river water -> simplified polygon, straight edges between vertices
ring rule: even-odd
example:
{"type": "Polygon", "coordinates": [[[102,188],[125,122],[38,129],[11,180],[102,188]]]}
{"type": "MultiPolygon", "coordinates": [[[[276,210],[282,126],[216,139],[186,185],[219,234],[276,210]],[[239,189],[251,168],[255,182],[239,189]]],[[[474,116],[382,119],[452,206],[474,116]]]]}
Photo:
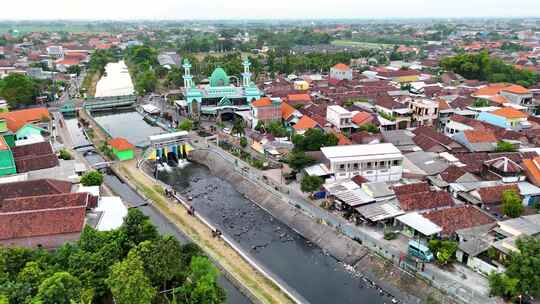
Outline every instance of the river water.
{"type": "Polygon", "coordinates": [[[124,61],[120,61],[115,63],[108,63],[105,68],[105,74],[101,77],[96,86],[96,90],[95,97],[104,97],[115,96],[134,95],[134,88],[131,77],[129,73],[128,69],[124,61]]]}
{"type": "Polygon", "coordinates": [[[126,139],[131,143],[137,146],[145,145],[148,144],[148,136],[159,134],[166,132],[164,130],[156,126],[152,126],[145,122],[142,115],[135,111],[123,111],[119,111],[112,113],[107,112],[106,114],[95,113],[92,115],[97,123],[102,127],[113,137],[122,137],[126,139]]]}
{"type": "Polygon", "coordinates": [[[176,169],[171,172],[161,171],[158,177],[164,182],[173,186],[176,190],[192,197],[192,204],[199,213],[209,220],[225,234],[233,239],[246,251],[256,258],[258,262],[271,271],[311,303],[316,304],[368,304],[391,303],[391,298],[383,295],[358,275],[348,271],[345,267],[334,258],[325,253],[321,248],[312,244],[300,235],[242,196],[230,183],[212,175],[206,167],[196,164],[190,164],[181,169],[176,169]]]}

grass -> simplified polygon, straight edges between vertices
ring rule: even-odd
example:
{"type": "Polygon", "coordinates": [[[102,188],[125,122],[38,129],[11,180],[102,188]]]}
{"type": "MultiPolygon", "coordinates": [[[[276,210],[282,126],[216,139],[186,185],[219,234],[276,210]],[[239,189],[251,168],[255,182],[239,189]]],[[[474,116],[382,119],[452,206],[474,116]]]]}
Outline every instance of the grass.
{"type": "Polygon", "coordinates": [[[364,42],[348,40],[335,40],[330,43],[333,45],[359,48],[368,49],[390,48],[394,46],[390,44],[374,43],[364,42]]]}
{"type": "Polygon", "coordinates": [[[194,218],[188,215],[180,206],[176,205],[171,206],[161,192],[164,190],[157,184],[150,185],[148,182],[140,180],[127,168],[128,164],[124,164],[119,168],[129,180],[135,184],[133,185],[148,198],[154,202],[156,207],[177,225],[211,257],[215,260],[232,275],[237,277],[248,289],[252,291],[259,300],[264,303],[290,303],[290,301],[284,301],[287,297],[277,286],[260,274],[255,279],[251,266],[240,257],[231,249],[227,247],[232,253],[227,253],[219,247],[227,246],[220,242],[203,234],[207,228],[201,229],[202,223],[200,223],[194,218]],[[266,288],[259,286],[263,282],[266,288]],[[236,259],[240,259],[240,261],[235,262],[236,259]]]}

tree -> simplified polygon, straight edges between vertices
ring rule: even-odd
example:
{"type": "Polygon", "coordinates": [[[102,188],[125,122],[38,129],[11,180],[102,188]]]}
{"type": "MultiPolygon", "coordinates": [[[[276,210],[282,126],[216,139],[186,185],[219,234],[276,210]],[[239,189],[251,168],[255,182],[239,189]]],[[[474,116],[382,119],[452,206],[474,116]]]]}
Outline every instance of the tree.
{"type": "Polygon", "coordinates": [[[65,160],[71,160],[72,158],[71,154],[65,149],[61,149],[59,152],[59,158],[65,160]]]}
{"type": "Polygon", "coordinates": [[[444,265],[450,262],[455,258],[455,254],[457,250],[458,246],[457,242],[448,240],[438,240],[430,240],[428,246],[434,254],[436,258],[439,263],[444,265]]]}
{"type": "Polygon", "coordinates": [[[502,193],[502,212],[506,215],[512,218],[518,218],[522,213],[524,208],[521,200],[519,196],[515,191],[511,190],[507,190],[502,193]]]}
{"type": "Polygon", "coordinates": [[[99,171],[93,170],[83,175],[80,181],[83,186],[100,186],[103,182],[103,176],[99,171]]]}
{"type": "Polygon", "coordinates": [[[36,81],[28,76],[22,74],[14,73],[0,80],[0,96],[7,100],[11,108],[15,108],[27,105],[34,104],[36,98],[39,94],[39,89],[36,81]]]}
{"type": "Polygon", "coordinates": [[[174,289],[174,296],[184,301],[181,303],[196,303],[215,304],[224,303],[226,299],[224,291],[217,283],[218,271],[205,257],[195,257],[191,259],[189,275],[184,284],[181,287],[174,289]]]}
{"type": "Polygon", "coordinates": [[[152,286],[150,281],[146,275],[145,275],[143,262],[137,254],[130,252],[125,260],[117,263],[112,266],[110,275],[106,281],[117,304],[144,304],[151,303],[156,295],[156,290],[152,286]]]}
{"type": "Polygon", "coordinates": [[[129,244],[128,245],[132,247],[137,245],[142,242],[148,240],[156,240],[159,236],[155,226],[151,222],[149,218],[145,215],[138,209],[134,208],[130,208],[122,226],[120,228],[122,232],[126,237],[129,244]]]}
{"type": "Polygon", "coordinates": [[[147,69],[137,74],[135,78],[135,89],[140,96],[142,96],[155,90],[157,85],[157,77],[154,71],[150,69],[147,69]]]}
{"type": "Polygon", "coordinates": [[[502,140],[497,142],[496,152],[515,152],[516,150],[512,143],[502,140]]]}
{"type": "Polygon", "coordinates": [[[257,123],[256,127],[255,125],[255,130],[262,133],[263,132],[265,132],[265,125],[263,121],[261,120],[260,119],[257,123]]]}
{"type": "Polygon", "coordinates": [[[379,127],[372,123],[368,123],[361,125],[359,128],[360,131],[366,131],[370,133],[379,133],[380,131],[379,127]]]}
{"type": "Polygon", "coordinates": [[[308,156],[305,152],[301,151],[292,151],[287,157],[287,162],[291,168],[295,170],[295,171],[299,171],[311,164],[315,161],[312,157],[308,156]]]}
{"type": "Polygon", "coordinates": [[[296,150],[305,151],[319,151],[321,147],[334,146],[338,144],[339,140],[335,134],[331,133],[326,134],[323,130],[316,128],[307,130],[303,135],[297,135],[293,136],[292,141],[294,144],[296,150]]]}
{"type": "Polygon", "coordinates": [[[516,297],[518,294],[518,288],[519,279],[511,278],[505,274],[492,273],[488,276],[488,280],[490,288],[490,294],[493,295],[498,296],[509,299],[516,297]]]}
{"type": "Polygon", "coordinates": [[[323,179],[317,176],[312,176],[306,175],[302,178],[301,183],[301,191],[307,193],[312,193],[320,189],[320,188],[324,182],[323,179]]]}
{"type": "Polygon", "coordinates": [[[80,299],[81,291],[81,283],[78,279],[67,272],[58,272],[43,281],[39,287],[37,298],[42,304],[69,304],[80,299]]]}
{"type": "Polygon", "coordinates": [[[169,72],[168,72],[166,80],[169,87],[178,87],[182,86],[183,82],[182,73],[179,67],[173,66],[169,72]]]}
{"type": "Polygon", "coordinates": [[[77,74],[75,75],[79,76],[81,72],[81,67],[78,65],[72,65],[68,67],[66,71],[67,71],[68,74],[77,74]]]}
{"type": "Polygon", "coordinates": [[[188,119],[184,119],[178,126],[178,129],[184,131],[191,131],[193,128],[193,121],[188,119]]]}
{"type": "Polygon", "coordinates": [[[234,135],[244,135],[245,133],[245,124],[243,120],[241,119],[235,119],[231,132],[234,135]]]}
{"type": "Polygon", "coordinates": [[[243,148],[245,148],[248,144],[247,138],[246,137],[242,137],[240,140],[240,146],[243,148]]]}
{"type": "Polygon", "coordinates": [[[144,265],[145,273],[154,286],[161,286],[166,289],[167,282],[180,278],[185,266],[182,262],[182,248],[179,242],[172,236],[165,236],[155,241],[144,241],[132,250],[140,257],[144,265]]]}
{"type": "Polygon", "coordinates": [[[268,125],[267,130],[267,131],[275,137],[284,137],[288,136],[288,132],[281,122],[277,121],[273,121],[268,125]]]}

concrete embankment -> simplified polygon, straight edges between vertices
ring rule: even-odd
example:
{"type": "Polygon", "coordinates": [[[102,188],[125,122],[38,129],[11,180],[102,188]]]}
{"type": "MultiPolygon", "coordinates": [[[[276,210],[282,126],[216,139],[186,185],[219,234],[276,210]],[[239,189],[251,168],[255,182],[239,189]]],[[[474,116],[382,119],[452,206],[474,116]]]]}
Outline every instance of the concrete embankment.
{"type": "Polygon", "coordinates": [[[382,258],[372,253],[368,248],[340,233],[331,227],[320,223],[316,220],[286,201],[245,177],[240,172],[236,171],[233,164],[222,159],[217,153],[207,150],[195,150],[189,155],[192,160],[209,168],[213,174],[225,180],[234,185],[235,189],[247,198],[293,229],[308,240],[316,244],[341,262],[350,265],[364,277],[386,291],[407,303],[422,303],[429,296],[438,298],[440,303],[454,303],[451,299],[442,295],[437,289],[433,288],[421,280],[395,267],[382,258]]]}

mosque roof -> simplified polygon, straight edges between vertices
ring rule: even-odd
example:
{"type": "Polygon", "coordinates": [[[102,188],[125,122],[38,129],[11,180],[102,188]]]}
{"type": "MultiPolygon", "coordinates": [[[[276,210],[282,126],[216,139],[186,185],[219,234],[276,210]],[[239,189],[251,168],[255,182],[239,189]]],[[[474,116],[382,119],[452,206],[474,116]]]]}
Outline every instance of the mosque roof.
{"type": "Polygon", "coordinates": [[[210,86],[214,87],[225,86],[229,86],[230,82],[229,77],[223,68],[217,67],[212,73],[210,79],[210,86]]]}

